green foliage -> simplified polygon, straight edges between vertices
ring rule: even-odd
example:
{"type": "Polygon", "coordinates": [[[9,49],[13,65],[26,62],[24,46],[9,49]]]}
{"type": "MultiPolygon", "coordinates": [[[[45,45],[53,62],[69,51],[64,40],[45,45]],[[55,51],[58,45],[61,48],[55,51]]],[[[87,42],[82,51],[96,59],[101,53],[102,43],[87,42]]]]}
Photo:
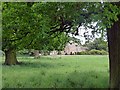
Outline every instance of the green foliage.
{"type": "Polygon", "coordinates": [[[2,74],[2,80],[3,88],[107,88],[109,83],[109,78],[108,65],[109,67],[108,60],[108,56],[86,56],[88,55],[82,56],[82,55],[80,56],[77,55],[73,56],[68,56],[56,57],[56,59],[51,57],[42,57],[38,59],[35,59],[27,57],[18,57],[19,60],[25,63],[22,63],[24,64],[13,66],[2,66],[3,71],[2,74]]]}
{"type": "Polygon", "coordinates": [[[29,50],[28,49],[25,49],[17,51],[18,56],[19,54],[22,55],[29,55],[29,50]]]}
{"type": "Polygon", "coordinates": [[[90,50],[88,53],[91,55],[107,55],[109,53],[103,50],[99,51],[101,50],[90,50]]]}
{"type": "Polygon", "coordinates": [[[118,20],[118,19],[117,15],[120,14],[119,7],[110,3],[102,3],[104,4],[99,3],[95,3],[85,2],[87,3],[79,2],[70,3],[72,2],[61,3],[56,2],[52,3],[48,2],[37,2],[33,3],[25,2],[3,2],[2,5],[2,24],[3,32],[2,44],[3,48],[1,49],[5,50],[11,48],[21,49],[26,48],[32,48],[41,50],[42,49],[48,49],[52,50],[55,49],[62,50],[64,46],[65,42],[68,40],[62,41],[68,36],[64,36],[66,35],[66,33],[71,33],[77,35],[78,33],[78,29],[82,24],[86,27],[91,27],[91,23],[96,22],[97,22],[97,25],[96,25],[94,30],[93,31],[99,33],[97,32],[103,31],[106,29],[104,28],[109,28],[113,22],[118,20]],[[65,35],[61,32],[66,32],[65,35]],[[53,43],[51,45],[51,42],[55,42],[53,43]],[[61,35],[59,34],[62,33],[61,35]]]}
{"type": "Polygon", "coordinates": [[[76,37],[70,37],[69,35],[68,40],[69,41],[74,41],[72,42],[79,44],[77,45],[81,45],[81,43],[80,39],[74,38],[76,37]]]}
{"type": "Polygon", "coordinates": [[[97,22],[97,25],[95,27],[99,29],[97,31],[95,30],[97,32],[101,30],[105,31],[104,30],[104,29],[109,28],[113,25],[114,22],[118,20],[118,16],[120,13],[120,9],[119,11],[120,7],[113,2],[113,3],[106,2],[102,4],[100,3],[90,3],[86,4],[89,6],[85,6],[85,7],[89,14],[89,18],[87,19],[87,23],[96,22],[97,22]],[[94,7],[96,8],[93,8],[94,7]]]}
{"type": "Polygon", "coordinates": [[[103,50],[108,51],[108,48],[107,41],[105,41],[101,38],[96,38],[94,41],[87,44],[86,45],[89,49],[90,50],[94,49],[99,50],[103,50]]]}
{"type": "Polygon", "coordinates": [[[78,52],[77,55],[108,55],[108,52],[104,50],[98,50],[92,49],[94,50],[86,51],[78,52]]]}
{"type": "Polygon", "coordinates": [[[52,36],[51,39],[49,39],[47,46],[46,45],[45,49],[50,51],[55,50],[62,51],[63,50],[65,46],[68,41],[68,36],[64,33],[58,33],[60,34],[56,34],[56,36],[52,36]],[[53,39],[53,37],[54,37],[54,38],[53,39]]]}
{"type": "MultiPolygon", "coordinates": [[[[3,7],[2,14],[3,18],[2,22],[3,26],[3,31],[2,42],[3,40],[2,47],[3,51],[8,49],[10,48],[14,48],[19,50],[22,49],[26,48],[29,49],[29,48],[41,50],[52,48],[53,49],[62,49],[64,45],[63,45],[66,41],[67,36],[63,33],[59,33],[59,36],[58,33],[52,33],[51,35],[50,30],[51,26],[52,26],[57,22],[52,23],[54,20],[50,17],[53,17],[51,14],[47,13],[49,15],[45,15],[44,10],[44,9],[47,4],[39,3],[35,3],[35,4],[26,2],[22,3],[16,2],[17,3],[10,2],[6,2],[8,3],[3,3],[3,7]],[[42,10],[41,12],[37,12],[35,8],[36,4],[41,4],[40,5],[42,10]],[[64,39],[65,41],[62,40],[64,39]],[[52,46],[51,44],[52,42],[52,46]]],[[[53,12],[52,14],[53,15],[53,12]]]]}
{"type": "Polygon", "coordinates": [[[35,22],[32,20],[33,14],[30,12],[32,12],[30,8],[27,5],[27,3],[16,3],[10,2],[12,3],[3,3],[2,6],[3,4],[2,17],[2,29],[3,27],[2,36],[2,42],[3,40],[2,47],[3,45],[3,50],[10,48],[18,48],[16,47],[20,44],[21,45],[20,43],[24,44],[26,43],[22,43],[24,42],[28,43],[29,39],[28,37],[31,37],[30,34],[31,36],[30,31],[31,33],[34,32],[30,27],[32,27],[31,25],[35,22]]]}
{"type": "Polygon", "coordinates": [[[115,5],[111,3],[106,3],[106,7],[103,12],[105,18],[106,16],[107,18],[106,22],[104,19],[104,22],[107,28],[110,28],[116,20],[117,22],[118,20],[118,16],[120,13],[120,9],[119,11],[120,7],[118,7],[115,5]]]}

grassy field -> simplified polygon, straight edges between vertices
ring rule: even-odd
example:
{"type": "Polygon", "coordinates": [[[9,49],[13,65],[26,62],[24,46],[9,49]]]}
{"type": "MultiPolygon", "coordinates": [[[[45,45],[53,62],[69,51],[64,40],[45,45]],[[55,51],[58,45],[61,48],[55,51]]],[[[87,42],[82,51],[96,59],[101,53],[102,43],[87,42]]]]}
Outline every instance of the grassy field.
{"type": "Polygon", "coordinates": [[[29,58],[25,57],[18,57],[18,60],[23,62],[23,64],[22,65],[10,66],[2,66],[2,79],[3,87],[6,88],[106,88],[108,87],[109,77],[108,56],[88,56],[84,55],[85,56],[59,56],[52,58],[54,57],[42,57],[38,59],[29,58]]]}

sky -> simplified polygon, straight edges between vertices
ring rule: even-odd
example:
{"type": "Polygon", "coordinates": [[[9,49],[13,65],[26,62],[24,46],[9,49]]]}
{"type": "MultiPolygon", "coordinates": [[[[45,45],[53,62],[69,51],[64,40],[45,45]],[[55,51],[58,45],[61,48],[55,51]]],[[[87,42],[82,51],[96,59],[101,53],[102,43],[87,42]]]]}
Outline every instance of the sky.
{"type": "MultiPolygon", "coordinates": [[[[75,35],[70,34],[71,37],[76,37],[74,38],[80,39],[82,45],[85,44],[85,40],[86,41],[84,36],[84,32],[87,31],[88,31],[87,35],[91,35],[92,36],[91,30],[92,31],[94,30],[89,28],[85,29],[84,25],[83,27],[82,25],[79,29],[79,35],[75,36],[75,35]]],[[[101,35],[100,34],[96,35],[95,33],[95,38],[90,41],[92,41],[96,38],[100,38],[101,35]]],[[[92,24],[95,25],[96,25],[96,23],[92,24]]]]}

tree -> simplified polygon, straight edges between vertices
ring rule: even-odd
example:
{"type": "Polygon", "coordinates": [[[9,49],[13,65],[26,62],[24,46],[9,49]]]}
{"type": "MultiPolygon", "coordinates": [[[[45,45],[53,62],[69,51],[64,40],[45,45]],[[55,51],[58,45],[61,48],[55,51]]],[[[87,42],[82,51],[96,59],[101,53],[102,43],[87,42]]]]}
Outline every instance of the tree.
{"type": "Polygon", "coordinates": [[[62,33],[58,35],[54,38],[49,40],[49,42],[47,46],[45,47],[48,49],[45,49],[51,51],[55,50],[62,51],[63,50],[65,46],[68,41],[68,36],[66,34],[62,33]]]}
{"type": "Polygon", "coordinates": [[[89,49],[90,50],[94,49],[99,50],[103,50],[108,51],[107,46],[108,48],[107,41],[105,41],[101,38],[97,38],[92,42],[91,42],[86,45],[89,49]]]}
{"type": "MultiPolygon", "coordinates": [[[[57,46],[60,46],[59,49],[63,48],[62,42],[63,41],[59,42],[58,39],[58,38],[62,40],[63,37],[64,41],[66,36],[65,37],[64,33],[59,33],[59,36],[58,33],[52,33],[50,30],[51,26],[54,27],[50,24],[53,24],[52,21],[51,17],[47,17],[42,11],[44,11],[44,7],[41,12],[42,13],[37,13],[34,8],[36,4],[32,3],[28,3],[24,2],[25,3],[18,2],[16,3],[11,2],[7,3],[2,3],[3,7],[2,12],[2,25],[3,29],[2,40],[2,49],[5,53],[5,64],[8,65],[19,64],[16,57],[16,51],[24,48],[27,49],[31,49],[41,50],[46,49],[44,50],[51,48],[50,44],[53,40],[56,44],[57,42],[57,46]]],[[[40,5],[41,7],[43,3],[39,3],[40,5]]],[[[55,43],[53,47],[54,48],[56,48],[55,43]]],[[[64,44],[65,42],[65,41],[63,42],[64,44]]]]}
{"type": "MultiPolygon", "coordinates": [[[[18,64],[18,62],[16,56],[16,50],[22,49],[27,47],[27,48],[31,47],[31,45],[39,38],[40,40],[39,40],[41,43],[41,40],[40,38],[42,37],[45,30],[43,30],[43,28],[47,30],[43,25],[44,25],[43,22],[41,15],[42,14],[36,15],[32,9],[32,4],[30,3],[15,3],[11,2],[9,3],[3,3],[2,16],[3,16],[2,23],[3,30],[2,42],[2,49],[5,53],[5,64],[11,65],[14,64],[18,64]]],[[[43,36],[42,41],[44,38],[43,36]]],[[[46,20],[43,21],[46,22],[46,20]]]]}
{"type": "MultiPolygon", "coordinates": [[[[62,12],[63,13],[58,13],[60,14],[58,15],[62,23],[59,24],[62,24],[60,28],[58,29],[53,30],[52,32],[57,32],[55,31],[62,32],[66,32],[63,27],[67,24],[65,23],[63,23],[63,21],[66,22],[69,20],[70,23],[71,21],[71,24],[68,24],[66,25],[69,26],[69,30],[66,33],[71,32],[76,35],[78,34],[78,29],[81,25],[85,25],[83,26],[91,28],[93,29],[93,36],[96,33],[103,33],[104,31],[108,31],[108,44],[109,48],[110,66],[110,88],[120,88],[120,63],[119,50],[120,52],[118,45],[119,47],[120,35],[119,37],[120,19],[120,3],[110,4],[112,3],[103,3],[105,4],[97,3],[78,3],[80,4],[72,3],[73,4],[67,3],[69,7],[70,10],[73,11],[73,14],[68,13],[69,9],[68,12],[66,8],[66,4],[61,4],[62,9],[59,7],[60,12],[62,12]],[[97,22],[96,26],[92,26],[94,25],[90,24],[94,22],[97,22]],[[66,10],[64,11],[69,14],[66,15],[63,11],[66,10]],[[78,7],[74,8],[73,6],[76,6],[78,5],[78,7]],[[72,17],[73,15],[73,18],[68,18],[71,17],[72,17]],[[76,20],[76,18],[80,18],[76,20]],[[73,29],[76,28],[77,26],[77,29],[73,29]],[[75,23],[74,25],[72,24],[75,23]],[[72,6],[70,5],[74,5],[72,6]],[[93,8],[94,7],[96,8],[93,8]]],[[[58,6],[60,5],[56,5],[58,6]]]]}
{"type": "Polygon", "coordinates": [[[107,30],[108,43],[109,53],[109,60],[110,76],[110,86],[111,90],[116,90],[116,88],[119,88],[120,90],[120,55],[119,57],[120,50],[120,46],[119,48],[120,42],[120,10],[119,12],[120,6],[120,2],[116,3],[113,3],[109,4],[109,5],[105,12],[107,13],[104,13],[107,18],[107,22],[109,25],[107,28],[106,26],[107,30]],[[109,27],[110,26],[112,27],[109,27]]]}
{"type": "Polygon", "coordinates": [[[109,58],[110,64],[109,62],[110,66],[110,87],[113,88],[120,88],[120,55],[119,57],[120,50],[120,46],[119,48],[120,44],[120,35],[119,37],[120,33],[120,14],[119,16],[119,21],[115,22],[111,29],[108,29],[108,40],[109,54],[109,58]]]}
{"type": "MultiPolygon", "coordinates": [[[[26,46],[25,45],[36,48],[36,46],[44,41],[46,41],[40,45],[44,46],[48,45],[44,43],[51,42],[52,40],[47,38],[48,37],[53,35],[53,37],[63,32],[72,34],[77,35],[79,34],[79,28],[81,25],[87,28],[88,27],[93,29],[93,35],[96,33],[102,33],[106,31],[108,31],[108,40],[110,56],[110,87],[115,88],[120,88],[120,64],[120,58],[118,54],[119,54],[119,43],[120,35],[119,37],[120,17],[120,8],[120,4],[114,3],[113,4],[109,3],[102,3],[104,4],[98,3],[89,3],[91,2],[85,3],[81,3],[83,2],[77,3],[69,3],[71,2],[65,3],[51,3],[47,2],[47,3],[7,3],[3,4],[3,32],[3,49],[6,53],[6,57],[10,57],[8,58],[10,59],[6,58],[5,63],[8,64],[16,64],[17,62],[16,58],[15,57],[15,51],[18,47],[19,45],[19,48],[26,46]],[[91,24],[95,22],[98,22],[95,26],[91,24]],[[115,43],[113,45],[112,41],[113,42],[115,43]],[[38,44],[34,44],[37,42],[38,44]],[[38,42],[39,39],[39,43],[38,42]]],[[[57,39],[54,39],[53,41],[57,41],[57,39]]]]}
{"type": "Polygon", "coordinates": [[[18,62],[16,56],[16,49],[17,49],[19,44],[24,42],[27,41],[27,37],[31,36],[29,34],[29,32],[31,32],[29,28],[30,26],[28,24],[30,17],[26,17],[28,16],[32,16],[31,15],[29,12],[30,9],[28,7],[26,3],[3,3],[2,6],[3,4],[2,15],[3,16],[2,23],[3,30],[2,34],[3,32],[2,37],[2,49],[5,53],[5,64],[18,64],[18,62]]]}

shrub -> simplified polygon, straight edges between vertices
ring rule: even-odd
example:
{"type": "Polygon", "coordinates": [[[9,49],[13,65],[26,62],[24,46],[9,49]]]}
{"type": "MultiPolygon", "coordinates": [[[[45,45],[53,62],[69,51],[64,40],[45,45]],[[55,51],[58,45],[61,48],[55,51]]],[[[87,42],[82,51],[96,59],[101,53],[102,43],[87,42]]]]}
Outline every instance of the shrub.
{"type": "Polygon", "coordinates": [[[89,51],[84,51],[80,52],[77,52],[77,55],[89,55],[88,52],[89,51]]]}
{"type": "Polygon", "coordinates": [[[91,55],[101,55],[101,51],[99,50],[98,50],[92,49],[94,50],[90,50],[89,53],[91,55]]]}
{"type": "Polygon", "coordinates": [[[108,55],[108,52],[104,50],[101,50],[101,54],[104,55],[108,55]]]}
{"type": "Polygon", "coordinates": [[[108,52],[104,50],[98,50],[92,49],[94,50],[86,51],[78,52],[77,55],[108,55],[108,52]]]}

